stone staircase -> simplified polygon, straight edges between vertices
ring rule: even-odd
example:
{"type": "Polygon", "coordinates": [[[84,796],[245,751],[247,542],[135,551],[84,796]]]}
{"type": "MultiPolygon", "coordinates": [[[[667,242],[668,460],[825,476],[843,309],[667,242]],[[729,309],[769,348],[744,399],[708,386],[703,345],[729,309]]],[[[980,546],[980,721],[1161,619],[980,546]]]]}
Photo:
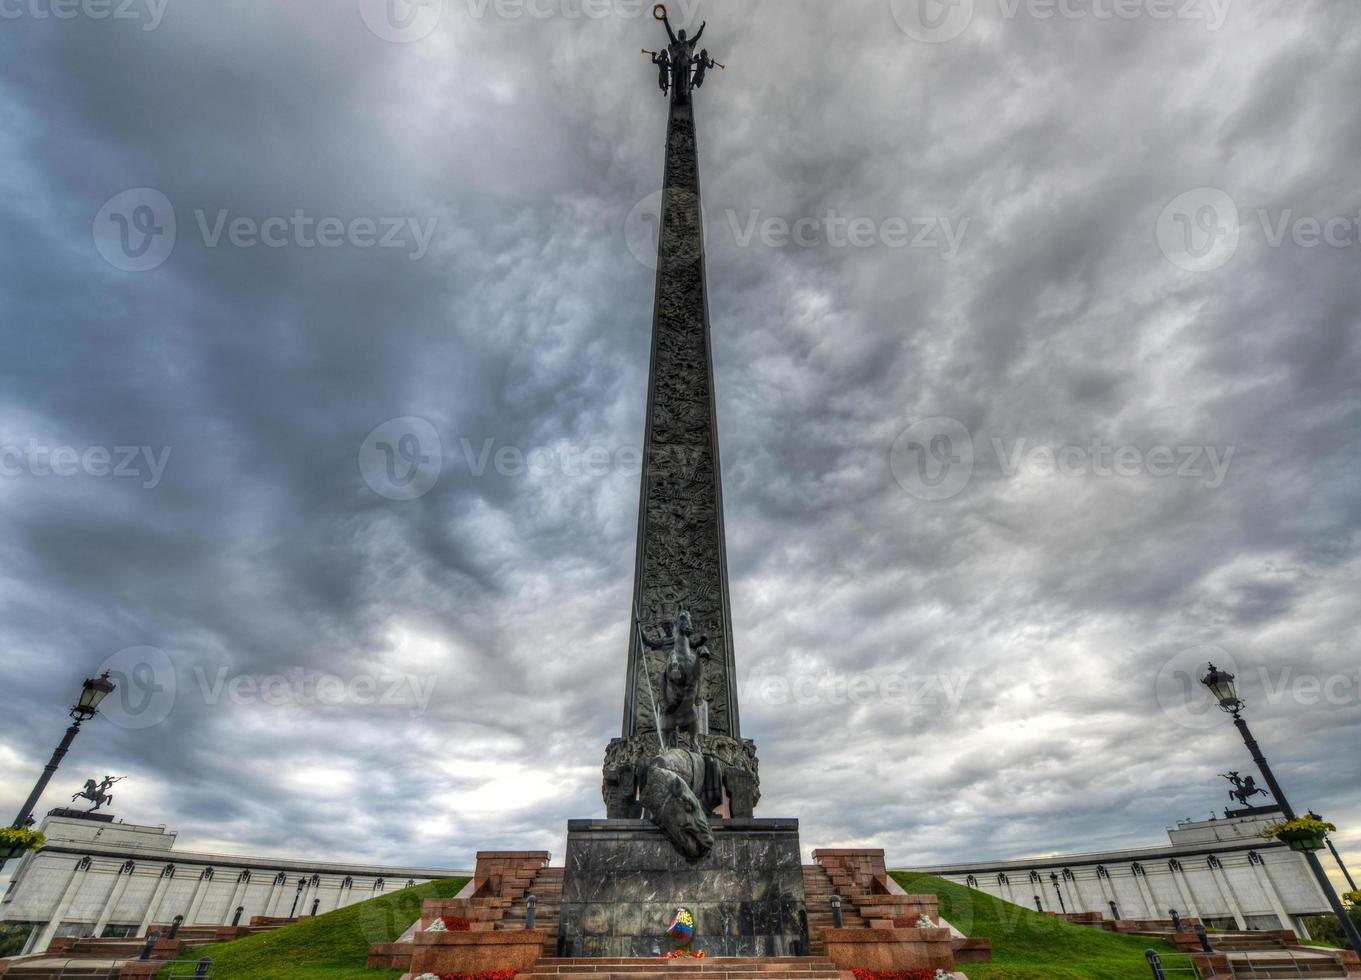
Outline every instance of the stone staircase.
{"type": "Polygon", "coordinates": [[[1337,980],[1361,977],[1361,966],[1354,965],[1354,953],[1300,946],[1296,934],[1288,930],[1262,931],[1211,931],[1207,934],[1215,953],[1204,954],[1198,936],[1191,928],[1198,920],[1192,917],[1181,919],[1182,930],[1177,932],[1171,919],[1111,920],[1095,912],[1058,915],[1069,922],[1117,933],[1163,939],[1191,958],[1206,977],[1262,978],[1309,978],[1337,980]]]}
{"type": "Polygon", "coordinates": [[[580,959],[545,958],[520,975],[545,980],[694,980],[839,980],[839,971],[830,960],[819,957],[726,957],[695,959],[617,958],[580,959]]]}
{"type": "MultiPolygon", "coordinates": [[[[0,959],[0,976],[9,980],[99,980],[123,976],[135,966],[149,970],[163,968],[168,960],[182,961],[181,971],[192,972],[194,956],[191,951],[197,948],[283,927],[300,920],[255,917],[249,926],[181,925],[174,940],[162,938],[153,949],[148,963],[137,962],[148,937],[72,938],[55,938],[43,953],[6,961],[0,959]]],[[[168,936],[172,927],[171,923],[158,923],[148,926],[147,935],[158,931],[163,938],[168,936]]]]}
{"type": "MultiPolygon", "coordinates": [[[[923,915],[941,927],[950,928],[941,919],[936,896],[932,894],[907,894],[887,873],[883,851],[878,849],[834,849],[814,851],[814,858],[831,889],[841,896],[843,904],[843,927],[847,929],[863,928],[889,930],[912,929],[923,915]]],[[[955,963],[992,963],[992,943],[988,938],[967,938],[955,931],[951,943],[955,963]]],[[[814,878],[814,892],[821,900],[825,892],[820,878],[814,878]]],[[[810,931],[817,935],[813,928],[814,901],[809,898],[810,931]]],[[[806,889],[810,879],[806,870],[805,875],[806,889]]],[[[829,914],[825,925],[831,925],[829,914]]],[[[820,952],[816,943],[813,952],[820,952]]]]}
{"type": "MultiPolygon", "coordinates": [[[[802,868],[810,941],[810,950],[813,956],[822,956],[825,952],[821,930],[833,927],[832,897],[839,893],[826,869],[819,865],[806,865],[802,868]]],[[[865,928],[866,924],[854,903],[846,895],[842,895],[842,928],[865,928]]]]}
{"type": "Polygon", "coordinates": [[[565,868],[544,867],[539,869],[522,895],[511,898],[509,906],[494,926],[498,930],[526,928],[526,919],[529,895],[536,898],[535,929],[544,931],[547,935],[544,944],[544,957],[552,957],[556,954],[565,868]]]}
{"type": "Polygon", "coordinates": [[[118,980],[122,967],[121,962],[105,960],[71,960],[45,957],[37,960],[0,961],[0,975],[9,980],[118,980]]]}

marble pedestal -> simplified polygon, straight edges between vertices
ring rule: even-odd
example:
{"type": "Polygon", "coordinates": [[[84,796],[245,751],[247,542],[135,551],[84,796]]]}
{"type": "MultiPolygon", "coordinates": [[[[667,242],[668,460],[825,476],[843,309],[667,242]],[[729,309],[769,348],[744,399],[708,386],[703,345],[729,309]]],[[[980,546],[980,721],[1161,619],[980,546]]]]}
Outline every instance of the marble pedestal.
{"type": "Polygon", "coordinates": [[[806,956],[806,912],[797,819],[712,819],[715,844],[709,855],[692,865],[676,852],[661,831],[645,820],[569,820],[558,950],[566,957],[656,957],[675,947],[665,931],[678,905],[687,907],[695,914],[697,939],[693,947],[709,956],[806,956]]]}

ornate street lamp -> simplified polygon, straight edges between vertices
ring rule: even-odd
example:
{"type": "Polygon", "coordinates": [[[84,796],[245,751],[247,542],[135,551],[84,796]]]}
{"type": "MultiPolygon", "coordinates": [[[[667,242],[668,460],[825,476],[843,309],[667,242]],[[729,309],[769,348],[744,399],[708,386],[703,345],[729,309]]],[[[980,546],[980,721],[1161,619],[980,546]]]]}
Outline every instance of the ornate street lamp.
{"type": "MultiPolygon", "coordinates": [[[[102,700],[116,689],[116,685],[110,678],[109,671],[105,672],[97,678],[87,678],[83,683],[82,689],[77,701],[68,711],[74,722],[67,730],[63,739],[54,752],[32,791],[20,810],[12,825],[16,828],[22,828],[26,826],[38,801],[78,733],[83,722],[95,716],[102,700]]],[[[0,858],[0,869],[4,868],[5,860],[0,858]]]]}
{"type": "MultiPolygon", "coordinates": [[[[1246,705],[1238,696],[1235,683],[1235,675],[1217,668],[1211,663],[1201,681],[1210,691],[1224,712],[1231,715],[1253,759],[1287,821],[1295,820],[1296,816],[1242,715],[1246,705]]],[[[1309,850],[1303,852],[1320,888],[1334,911],[1343,930],[1354,950],[1361,954],[1361,933],[1343,906],[1314,851],[1309,850]]]]}

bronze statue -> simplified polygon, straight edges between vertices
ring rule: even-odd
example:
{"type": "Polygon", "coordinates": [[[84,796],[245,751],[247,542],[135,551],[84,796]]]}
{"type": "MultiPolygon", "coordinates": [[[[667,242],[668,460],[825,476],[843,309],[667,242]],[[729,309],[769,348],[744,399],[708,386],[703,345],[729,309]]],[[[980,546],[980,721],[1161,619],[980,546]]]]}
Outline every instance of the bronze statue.
{"type": "Polygon", "coordinates": [[[713,764],[697,752],[679,748],[669,748],[642,764],[638,779],[639,800],[650,821],[662,831],[677,851],[689,861],[694,862],[709,854],[714,842],[708,819],[708,809],[698,796],[712,780],[713,764]]]}
{"type": "Polygon", "coordinates": [[[648,637],[646,631],[639,631],[643,644],[652,649],[671,649],[662,673],[659,709],[660,737],[663,748],[676,748],[683,735],[686,749],[698,751],[699,719],[698,707],[705,663],[710,657],[706,635],[693,639],[694,629],[689,609],[681,609],[675,621],[663,623],[664,632],[661,638],[654,640],[648,637]]]}
{"type": "Polygon", "coordinates": [[[1256,786],[1254,777],[1250,775],[1245,778],[1241,777],[1238,771],[1231,771],[1227,774],[1221,774],[1221,778],[1228,779],[1233,787],[1229,792],[1230,800],[1237,800],[1240,805],[1246,806],[1251,798],[1256,795],[1270,796],[1266,790],[1256,786]]]}
{"type": "MultiPolygon", "coordinates": [[[[673,31],[665,5],[658,3],[653,8],[654,17],[662,22],[669,38],[668,53],[672,76],[671,83],[675,90],[675,98],[677,102],[687,101],[692,83],[692,68],[696,62],[694,51],[704,31],[707,22],[703,23],[693,37],[687,37],[686,30],[673,31]]],[[[658,59],[654,56],[654,63],[658,59]]]]}
{"type": "Polygon", "coordinates": [[[113,800],[113,795],[107,792],[111,785],[127,777],[114,777],[106,775],[102,782],[96,784],[95,780],[88,779],[83,790],[72,796],[71,801],[83,798],[92,801],[95,805],[87,812],[94,812],[113,800]]]}
{"type": "Polygon", "coordinates": [[[695,68],[692,80],[693,88],[701,88],[709,68],[724,67],[710,58],[707,49],[702,49],[694,61],[695,68]]]}
{"type": "Polygon", "coordinates": [[[659,68],[659,87],[664,95],[668,94],[672,72],[672,67],[669,52],[665,50],[659,52],[647,51],[645,48],[643,53],[651,54],[653,63],[659,68]]]}

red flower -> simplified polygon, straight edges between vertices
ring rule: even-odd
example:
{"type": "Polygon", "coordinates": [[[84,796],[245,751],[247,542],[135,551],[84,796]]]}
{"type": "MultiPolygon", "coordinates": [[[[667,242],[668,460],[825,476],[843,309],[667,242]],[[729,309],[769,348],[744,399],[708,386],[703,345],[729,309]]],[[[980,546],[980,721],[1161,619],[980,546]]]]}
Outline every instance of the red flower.
{"type": "Polygon", "coordinates": [[[859,968],[853,968],[852,972],[857,980],[934,980],[936,971],[932,969],[916,969],[881,971],[859,968]]]}
{"type": "Polygon", "coordinates": [[[471,931],[471,921],[465,918],[447,916],[443,916],[441,919],[447,930],[456,932],[461,931],[471,931]]]}

